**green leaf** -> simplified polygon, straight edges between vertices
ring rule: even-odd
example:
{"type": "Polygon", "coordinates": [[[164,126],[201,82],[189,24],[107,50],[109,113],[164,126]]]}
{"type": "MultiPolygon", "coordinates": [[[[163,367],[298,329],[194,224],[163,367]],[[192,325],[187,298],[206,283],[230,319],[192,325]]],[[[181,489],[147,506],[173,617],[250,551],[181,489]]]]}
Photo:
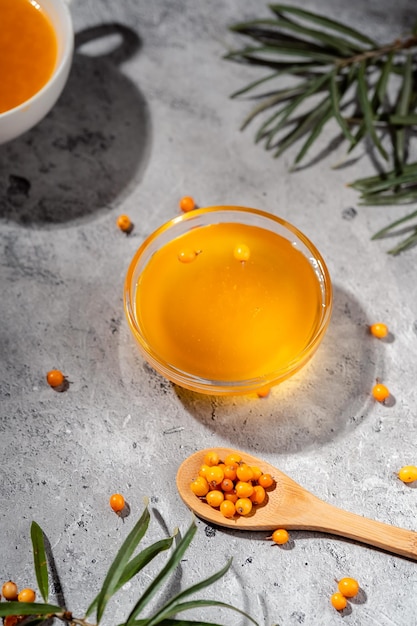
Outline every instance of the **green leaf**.
{"type": "Polygon", "coordinates": [[[389,123],[392,125],[413,126],[417,126],[417,114],[410,113],[410,114],[399,115],[397,114],[390,115],[388,118],[389,123]]]}
{"type": "Polygon", "coordinates": [[[395,247],[389,250],[388,253],[392,255],[396,255],[413,247],[417,245],[417,228],[416,228],[413,234],[408,237],[395,247]]]}
{"type": "MultiPolygon", "coordinates": [[[[359,179],[349,184],[348,186],[356,189],[365,191],[370,188],[379,183],[386,180],[388,181],[392,181],[391,185],[396,187],[398,175],[395,170],[391,170],[391,171],[359,179]]],[[[413,178],[414,175],[417,182],[417,162],[405,164],[403,170],[403,175],[411,174],[413,178]]]]}
{"type": "MultiPolygon", "coordinates": [[[[409,110],[409,106],[412,90],[412,83],[413,79],[412,72],[412,58],[411,54],[408,54],[404,66],[404,71],[403,80],[396,109],[396,114],[400,116],[404,116],[408,114],[409,110]]],[[[405,130],[403,127],[395,130],[395,140],[394,144],[395,150],[395,159],[397,168],[401,169],[406,157],[405,150],[405,130]]]]}
{"type": "Polygon", "coordinates": [[[393,222],[379,231],[373,235],[372,239],[378,239],[383,237],[395,228],[400,225],[414,218],[417,218],[417,210],[393,222]]]}
{"type": "Polygon", "coordinates": [[[358,96],[363,114],[366,129],[369,133],[376,147],[384,159],[388,161],[388,156],[379,139],[374,127],[374,113],[368,98],[366,79],[366,62],[362,61],[359,65],[358,78],[358,96]]]}
{"type": "MultiPolygon", "coordinates": [[[[328,99],[326,99],[323,104],[324,105],[322,110],[323,114],[321,118],[317,121],[312,130],[309,136],[303,145],[301,149],[297,155],[295,159],[294,164],[298,164],[304,157],[313,143],[321,133],[322,129],[332,116],[332,109],[331,105],[328,101],[328,99]]],[[[310,121],[312,122],[316,117],[315,115],[310,121]]]]}
{"type": "Polygon", "coordinates": [[[253,57],[254,54],[265,54],[280,55],[298,57],[306,57],[312,60],[319,61],[329,64],[330,63],[334,63],[337,59],[337,55],[315,50],[310,44],[302,42],[295,42],[285,41],[287,42],[282,42],[267,46],[254,46],[228,52],[225,56],[226,59],[232,59],[235,57],[241,57],[246,59],[257,58],[260,57],[253,57]]]}
{"type": "MultiPolygon", "coordinates": [[[[167,618],[181,612],[197,608],[207,607],[226,608],[234,611],[244,616],[249,619],[252,623],[258,626],[257,622],[245,612],[232,605],[215,600],[192,600],[184,603],[176,604],[172,609],[168,615],[167,613],[167,618]]],[[[165,623],[158,619],[155,622],[152,618],[147,625],[150,626],[156,626],[156,624],[160,624],[165,623]]]]}
{"type": "Polygon", "coordinates": [[[195,522],[193,522],[182,539],[178,543],[169,560],[156,577],[150,584],[134,606],[130,613],[126,622],[126,626],[130,626],[143,609],[155,594],[162,583],[170,574],[174,572],[193,538],[197,529],[195,522]]]}
{"type": "Polygon", "coordinates": [[[331,72],[330,77],[330,91],[333,114],[341,129],[346,139],[352,144],[355,140],[351,133],[345,120],[342,116],[340,110],[340,95],[337,80],[337,71],[336,69],[331,72]]]}
{"type": "Polygon", "coordinates": [[[43,532],[39,525],[34,521],[32,521],[30,532],[31,536],[35,572],[38,586],[45,604],[48,602],[49,591],[48,578],[48,572],[44,540],[43,532]]]}
{"type": "MultiPolygon", "coordinates": [[[[101,619],[107,604],[112,595],[117,591],[120,580],[125,570],[126,566],[138,544],[145,534],[149,524],[150,516],[147,506],[142,515],[122,545],[113,562],[107,574],[101,590],[97,599],[97,624],[101,619]]],[[[91,604],[86,614],[87,616],[91,608],[91,604]]]]}
{"type": "Polygon", "coordinates": [[[241,130],[247,127],[247,126],[258,114],[271,107],[293,97],[303,93],[303,86],[301,85],[294,88],[286,89],[280,91],[274,94],[269,98],[265,100],[251,110],[242,123],[241,130]]]}
{"type": "Polygon", "coordinates": [[[392,68],[393,59],[394,57],[393,52],[391,52],[387,55],[387,59],[383,66],[381,70],[380,76],[376,85],[372,103],[372,108],[376,111],[379,105],[383,103],[386,93],[389,79],[392,68]]]}
{"type": "Polygon", "coordinates": [[[342,23],[308,11],[296,7],[280,4],[274,4],[269,6],[273,12],[279,15],[283,13],[289,13],[297,16],[329,29],[346,35],[356,40],[360,41],[373,47],[377,46],[376,42],[367,36],[354,29],[349,27],[342,23]]]}
{"type": "Polygon", "coordinates": [[[60,607],[55,605],[39,603],[30,603],[14,601],[8,602],[0,602],[0,617],[4,617],[8,615],[44,615],[61,614],[65,611],[60,607]]]}
{"type": "Polygon", "coordinates": [[[417,189],[413,188],[412,190],[408,191],[401,191],[394,194],[380,195],[373,195],[363,194],[360,200],[359,204],[365,206],[365,205],[372,206],[381,206],[396,205],[407,204],[413,202],[417,200],[417,189]]]}

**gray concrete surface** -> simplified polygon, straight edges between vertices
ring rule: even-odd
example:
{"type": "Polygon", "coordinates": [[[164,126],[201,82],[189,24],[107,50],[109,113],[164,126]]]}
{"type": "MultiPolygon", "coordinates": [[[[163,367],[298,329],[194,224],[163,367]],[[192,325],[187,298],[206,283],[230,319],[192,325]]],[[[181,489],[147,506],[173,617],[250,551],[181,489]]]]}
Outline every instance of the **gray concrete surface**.
{"type": "MultiPolygon", "coordinates": [[[[254,129],[237,130],[251,103],[229,100],[230,93],[258,75],[255,70],[220,60],[224,50],[236,43],[226,25],[247,18],[268,14],[266,6],[254,0],[220,2],[73,0],[71,7],[77,34],[77,49],[69,83],[54,110],[39,126],[8,145],[0,146],[1,289],[0,308],[0,579],[36,587],[30,548],[30,521],[37,520],[49,538],[67,607],[80,616],[96,592],[117,549],[142,511],[144,496],[149,496],[153,513],[148,542],[178,527],[184,532],[192,519],[175,490],[175,471],[182,459],[199,448],[220,445],[233,446],[265,458],[323,499],[357,513],[405,528],[416,528],[416,489],[402,485],[394,475],[403,464],[416,464],[417,248],[394,259],[385,253],[392,241],[370,242],[373,232],[404,212],[396,208],[358,208],[356,195],[344,183],[375,170],[369,157],[358,149],[358,160],[347,169],[330,170],[344,154],[344,145],[294,174],[287,173],[294,151],[277,161],[253,142],[254,129]],[[166,382],[143,362],[128,331],[122,304],[123,281],[130,260],[142,240],[155,228],[178,213],[178,198],[191,193],[200,205],[237,204],[262,208],[290,220],[313,240],[327,261],[335,288],[335,310],[327,336],[311,364],[263,400],[250,396],[230,400],[194,395],[166,382]],[[54,393],[45,383],[45,372],[57,366],[72,381],[67,393],[54,393]],[[392,407],[374,403],[369,394],[376,376],[385,381],[396,399],[392,407]],[[108,507],[108,496],[115,491],[123,492],[132,509],[123,523],[108,507]],[[386,343],[369,338],[366,325],[379,319],[389,324],[394,340],[386,343]],[[114,225],[121,212],[130,214],[136,230],[127,238],[114,225]]],[[[290,550],[271,546],[263,533],[227,532],[198,520],[198,533],[166,594],[210,574],[233,555],[233,565],[226,578],[204,594],[247,609],[261,624],[414,626],[417,622],[417,563],[358,544],[318,533],[293,532],[290,550]],[[359,579],[363,593],[342,616],[328,604],[337,578],[347,575],[359,579]]],[[[348,21],[387,42],[417,19],[415,1],[377,2],[313,0],[308,7],[348,21]]],[[[137,582],[127,585],[112,603],[104,623],[119,624],[149,578],[149,572],[137,582]]],[[[236,615],[207,610],[192,615],[237,626],[246,622],[236,615]]],[[[314,154],[324,150],[338,133],[333,125],[323,134],[314,154]]]]}

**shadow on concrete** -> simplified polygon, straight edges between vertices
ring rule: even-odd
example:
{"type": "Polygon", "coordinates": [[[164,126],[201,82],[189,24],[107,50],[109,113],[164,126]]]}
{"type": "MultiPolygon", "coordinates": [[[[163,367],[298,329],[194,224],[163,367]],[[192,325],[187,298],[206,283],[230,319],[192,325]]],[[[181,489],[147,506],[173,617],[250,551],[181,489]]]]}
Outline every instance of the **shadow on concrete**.
{"type": "Polygon", "coordinates": [[[233,447],[247,449],[259,454],[263,452],[292,453],[326,444],[345,432],[353,429],[363,421],[373,403],[371,393],[377,375],[383,377],[383,364],[380,360],[384,352],[379,342],[370,336],[366,314],[356,299],[339,286],[334,287],[334,310],[327,334],[313,359],[296,375],[272,389],[268,397],[242,396],[228,398],[200,395],[175,386],[177,395],[187,411],[210,430],[221,437],[225,446],[229,440],[233,447]]]}
{"type": "Polygon", "coordinates": [[[120,71],[120,64],[137,53],[141,46],[141,41],[135,32],[120,24],[108,24],[80,32],[76,36],[74,61],[68,82],[60,99],[47,117],[34,128],[19,138],[0,147],[0,218],[11,219],[24,226],[39,227],[60,226],[94,216],[98,211],[107,210],[118,203],[131,185],[141,179],[149,157],[151,138],[150,114],[144,98],[136,86],[120,71]],[[105,49],[106,40],[113,44],[117,38],[117,46],[109,51],[105,49]],[[85,53],[91,47],[95,55],[85,53]]]}

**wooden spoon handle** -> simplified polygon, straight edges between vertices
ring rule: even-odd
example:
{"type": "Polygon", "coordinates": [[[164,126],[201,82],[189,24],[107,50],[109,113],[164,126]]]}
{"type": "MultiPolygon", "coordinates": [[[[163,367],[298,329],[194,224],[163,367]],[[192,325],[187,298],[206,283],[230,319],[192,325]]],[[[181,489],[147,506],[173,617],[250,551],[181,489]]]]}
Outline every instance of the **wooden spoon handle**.
{"type": "Polygon", "coordinates": [[[417,560],[417,532],[399,528],[340,509],[318,499],[316,508],[313,503],[308,514],[309,527],[316,530],[342,536],[368,544],[408,558],[417,560]]]}

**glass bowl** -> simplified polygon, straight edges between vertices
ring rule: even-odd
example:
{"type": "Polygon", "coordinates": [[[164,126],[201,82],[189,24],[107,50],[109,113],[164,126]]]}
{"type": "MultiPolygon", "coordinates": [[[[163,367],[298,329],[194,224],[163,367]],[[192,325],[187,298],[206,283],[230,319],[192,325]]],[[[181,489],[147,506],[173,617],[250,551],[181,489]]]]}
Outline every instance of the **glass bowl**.
{"type": "Polygon", "coordinates": [[[274,215],[255,209],[232,206],[216,206],[197,209],[174,218],[160,227],[145,240],[132,259],[126,277],[124,291],[124,306],[129,326],[145,359],[155,370],[177,385],[199,393],[218,395],[236,395],[264,391],[286,379],[305,365],[319,346],[330,320],[332,304],[332,289],[329,274],[323,258],[308,238],[292,225],[274,215]]]}

